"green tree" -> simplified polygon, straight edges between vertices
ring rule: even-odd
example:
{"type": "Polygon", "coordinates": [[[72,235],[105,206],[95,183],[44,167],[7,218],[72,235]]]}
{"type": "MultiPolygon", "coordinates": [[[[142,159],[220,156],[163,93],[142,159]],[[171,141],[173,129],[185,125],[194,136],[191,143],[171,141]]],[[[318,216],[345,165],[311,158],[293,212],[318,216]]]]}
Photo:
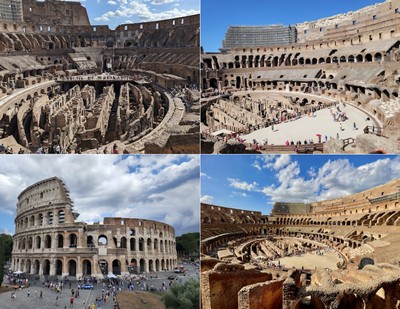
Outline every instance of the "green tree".
{"type": "Polygon", "coordinates": [[[13,241],[11,236],[7,234],[0,234],[0,285],[1,287],[4,275],[4,270],[5,262],[11,260],[13,241]]]}
{"type": "Polygon", "coordinates": [[[176,244],[177,252],[180,254],[186,255],[199,253],[200,235],[201,234],[197,232],[195,233],[189,233],[176,237],[176,244]]]}
{"type": "Polygon", "coordinates": [[[191,279],[182,284],[177,284],[171,287],[171,289],[163,295],[163,301],[167,309],[198,309],[200,306],[200,285],[198,280],[191,279]]]}
{"type": "Polygon", "coordinates": [[[4,251],[4,260],[6,261],[10,261],[11,259],[12,250],[13,242],[12,236],[7,234],[0,234],[0,243],[3,247],[4,251]]]}
{"type": "Polygon", "coordinates": [[[5,257],[4,247],[3,243],[0,242],[0,287],[2,284],[4,275],[5,257]]]}

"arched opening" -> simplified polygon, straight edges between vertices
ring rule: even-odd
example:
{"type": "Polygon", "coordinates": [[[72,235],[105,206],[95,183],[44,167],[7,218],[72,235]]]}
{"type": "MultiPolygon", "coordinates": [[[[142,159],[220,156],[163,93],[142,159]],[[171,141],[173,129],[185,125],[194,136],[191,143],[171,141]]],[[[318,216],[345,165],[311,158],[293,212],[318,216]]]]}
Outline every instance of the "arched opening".
{"type": "Polygon", "coordinates": [[[108,242],[108,240],[106,236],[104,235],[100,235],[98,239],[98,245],[101,246],[106,246],[108,242]]]}
{"type": "Polygon", "coordinates": [[[94,240],[93,236],[89,235],[88,237],[87,235],[87,246],[90,247],[95,247],[94,240]]]}
{"type": "Polygon", "coordinates": [[[147,251],[151,251],[152,247],[151,238],[148,238],[147,241],[147,251]]]}
{"type": "Polygon", "coordinates": [[[157,259],[156,258],[155,264],[156,270],[155,268],[156,272],[160,271],[160,261],[157,259]]]}
{"type": "Polygon", "coordinates": [[[140,271],[141,273],[145,272],[145,260],[144,259],[140,259],[140,271]]]}
{"type": "Polygon", "coordinates": [[[36,249],[40,249],[41,247],[41,238],[40,236],[36,236],[35,243],[35,247],[36,249]]]}
{"type": "Polygon", "coordinates": [[[365,61],[368,62],[372,62],[372,55],[370,54],[366,54],[365,57],[365,61]]]}
{"type": "Polygon", "coordinates": [[[116,275],[121,275],[121,264],[119,260],[115,259],[112,263],[112,273],[116,275]]]}
{"type": "Polygon", "coordinates": [[[76,234],[70,234],[69,239],[69,247],[72,248],[76,248],[77,246],[77,238],[76,234]]]}
{"type": "Polygon", "coordinates": [[[130,241],[130,250],[132,251],[136,251],[136,242],[135,238],[131,238],[130,241]]]}
{"type": "Polygon", "coordinates": [[[64,246],[64,239],[63,235],[59,234],[57,236],[57,247],[59,248],[63,248],[64,246]]]}
{"type": "Polygon", "coordinates": [[[127,248],[127,241],[126,237],[122,237],[120,241],[120,248],[127,248]]]}
{"type": "Polygon", "coordinates": [[[40,265],[38,260],[35,260],[33,264],[33,274],[34,274],[38,275],[39,273],[40,265]]]}
{"type": "Polygon", "coordinates": [[[83,276],[91,276],[92,274],[92,266],[90,261],[88,260],[84,260],[82,263],[82,272],[83,276]]]}
{"type": "Polygon", "coordinates": [[[374,61],[376,62],[380,62],[382,59],[382,54],[380,53],[376,53],[374,56],[374,61]]]}
{"type": "Polygon", "coordinates": [[[45,248],[49,249],[50,247],[51,249],[51,242],[52,244],[51,237],[50,235],[46,235],[45,240],[45,248]]]}
{"type": "Polygon", "coordinates": [[[149,272],[154,272],[153,262],[154,261],[150,259],[148,263],[149,263],[149,272]]]}
{"type": "Polygon", "coordinates": [[[141,236],[141,238],[139,238],[139,251],[144,251],[144,240],[141,236]]]}
{"type": "Polygon", "coordinates": [[[55,264],[56,268],[55,275],[60,276],[62,275],[62,261],[60,260],[56,260],[56,266],[55,264]]]}
{"type": "Polygon", "coordinates": [[[131,259],[130,266],[130,272],[133,273],[138,273],[139,271],[137,263],[137,260],[135,259],[131,259]]]}
{"type": "Polygon", "coordinates": [[[107,275],[108,273],[108,262],[105,260],[100,260],[99,262],[99,266],[101,271],[103,275],[107,275]]]}
{"type": "Polygon", "coordinates": [[[46,276],[50,275],[50,261],[47,259],[45,259],[43,265],[43,275],[46,276]]]}
{"type": "Polygon", "coordinates": [[[74,276],[72,277],[76,276],[76,261],[74,260],[69,260],[68,263],[68,275],[70,276],[74,276]]]}

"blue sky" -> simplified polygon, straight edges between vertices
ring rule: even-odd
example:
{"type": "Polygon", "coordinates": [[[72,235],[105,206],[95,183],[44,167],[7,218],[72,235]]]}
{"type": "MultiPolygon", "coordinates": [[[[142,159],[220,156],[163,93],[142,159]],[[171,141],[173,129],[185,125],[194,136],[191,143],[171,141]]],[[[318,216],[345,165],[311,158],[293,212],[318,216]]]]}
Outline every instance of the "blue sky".
{"type": "Polygon", "coordinates": [[[359,0],[355,1],[343,0],[328,1],[314,0],[303,0],[299,1],[293,0],[280,1],[262,0],[241,1],[219,0],[201,0],[201,45],[206,52],[217,52],[222,45],[222,41],[225,35],[226,31],[230,25],[268,25],[275,24],[292,25],[338,14],[356,10],[375,3],[384,2],[383,0],[359,0]]]}
{"type": "Polygon", "coordinates": [[[101,221],[107,216],[150,219],[165,222],[175,227],[175,231],[178,236],[183,233],[199,231],[199,158],[196,154],[192,156],[178,155],[109,156],[89,155],[82,155],[78,157],[70,155],[45,156],[35,155],[19,155],[11,156],[1,155],[0,160],[0,233],[14,234],[15,229],[14,222],[18,195],[22,190],[38,181],[55,176],[61,178],[69,189],[76,211],[80,213],[79,220],[89,223],[101,221]]]}
{"type": "Polygon", "coordinates": [[[201,160],[201,201],[221,206],[250,210],[260,211],[264,214],[269,214],[274,202],[308,202],[331,199],[359,192],[387,182],[400,177],[400,156],[372,155],[305,155],[268,155],[264,156],[242,155],[202,155],[201,160]]]}
{"type": "Polygon", "coordinates": [[[136,23],[173,18],[178,17],[198,14],[200,6],[199,0],[84,0],[79,1],[86,7],[92,25],[109,25],[111,29],[113,29],[120,24],[131,23],[136,23]]]}

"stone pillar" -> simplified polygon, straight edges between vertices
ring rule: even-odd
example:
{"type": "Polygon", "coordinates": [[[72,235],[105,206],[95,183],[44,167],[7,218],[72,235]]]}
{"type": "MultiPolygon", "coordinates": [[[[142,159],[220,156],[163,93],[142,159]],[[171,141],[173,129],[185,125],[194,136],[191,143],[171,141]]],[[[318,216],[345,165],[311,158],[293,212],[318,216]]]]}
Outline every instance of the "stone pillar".
{"type": "Polygon", "coordinates": [[[51,276],[55,276],[56,272],[56,258],[52,258],[49,260],[50,264],[50,268],[49,275],[51,276]]]}
{"type": "Polygon", "coordinates": [[[79,255],[77,258],[76,273],[76,278],[82,277],[83,273],[82,266],[82,259],[79,255]]]}

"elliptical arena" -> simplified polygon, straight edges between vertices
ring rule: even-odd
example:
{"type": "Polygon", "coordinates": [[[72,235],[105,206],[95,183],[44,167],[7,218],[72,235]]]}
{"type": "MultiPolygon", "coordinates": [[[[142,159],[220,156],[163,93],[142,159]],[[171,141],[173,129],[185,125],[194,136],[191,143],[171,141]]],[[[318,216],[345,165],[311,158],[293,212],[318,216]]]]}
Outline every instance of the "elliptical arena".
{"type": "Polygon", "coordinates": [[[12,148],[14,153],[20,150],[25,153],[45,150],[51,152],[57,144],[63,153],[84,152],[110,153],[115,144],[121,153],[198,153],[199,113],[199,15],[137,24],[123,24],[112,30],[107,26],[91,25],[85,8],[76,2],[48,0],[44,1],[22,0],[23,21],[4,21],[0,23],[0,143],[12,148]]]}
{"type": "Polygon", "coordinates": [[[400,151],[398,140],[400,136],[399,67],[400,0],[388,0],[358,10],[292,26],[246,27],[230,27],[220,53],[203,53],[201,66],[202,94],[201,122],[205,125],[202,129],[202,144],[205,153],[219,152],[224,153],[245,152],[233,139],[213,149],[215,142],[223,142],[219,135],[226,133],[236,136],[241,134],[239,141],[244,140],[247,147],[256,141],[258,150],[273,153],[294,153],[294,146],[300,142],[299,152],[303,150],[304,140],[315,145],[306,145],[303,152],[348,153],[369,153],[379,150],[388,153],[396,153],[400,151]],[[331,109],[334,114],[338,109],[338,113],[343,113],[344,118],[334,122],[327,111],[331,109]],[[269,35],[267,45],[260,45],[259,37],[269,35]],[[273,139],[284,131],[279,140],[273,139]]]}
{"type": "Polygon", "coordinates": [[[151,220],[128,218],[104,218],[103,224],[97,223],[89,224],[77,221],[79,214],[74,209],[73,203],[69,196],[69,191],[61,179],[53,177],[34,184],[25,189],[18,197],[17,212],[15,221],[16,232],[13,238],[14,242],[12,256],[12,270],[19,270],[43,279],[56,278],[60,279],[65,278],[75,279],[89,277],[105,278],[108,274],[121,275],[132,273],[148,273],[174,269],[177,262],[177,255],[174,228],[167,224],[151,220]]]}
{"type": "Polygon", "coordinates": [[[201,204],[201,238],[202,264],[201,269],[202,309],[224,308],[254,309],[259,308],[277,309],[282,308],[380,308],[395,309],[400,305],[400,242],[399,238],[400,226],[400,178],[390,182],[350,196],[308,204],[298,203],[276,203],[270,215],[263,215],[259,212],[236,209],[207,204],[201,204]],[[299,258],[302,263],[312,261],[309,266],[300,267],[299,258]],[[288,265],[293,259],[297,259],[297,266],[288,265]]]}

